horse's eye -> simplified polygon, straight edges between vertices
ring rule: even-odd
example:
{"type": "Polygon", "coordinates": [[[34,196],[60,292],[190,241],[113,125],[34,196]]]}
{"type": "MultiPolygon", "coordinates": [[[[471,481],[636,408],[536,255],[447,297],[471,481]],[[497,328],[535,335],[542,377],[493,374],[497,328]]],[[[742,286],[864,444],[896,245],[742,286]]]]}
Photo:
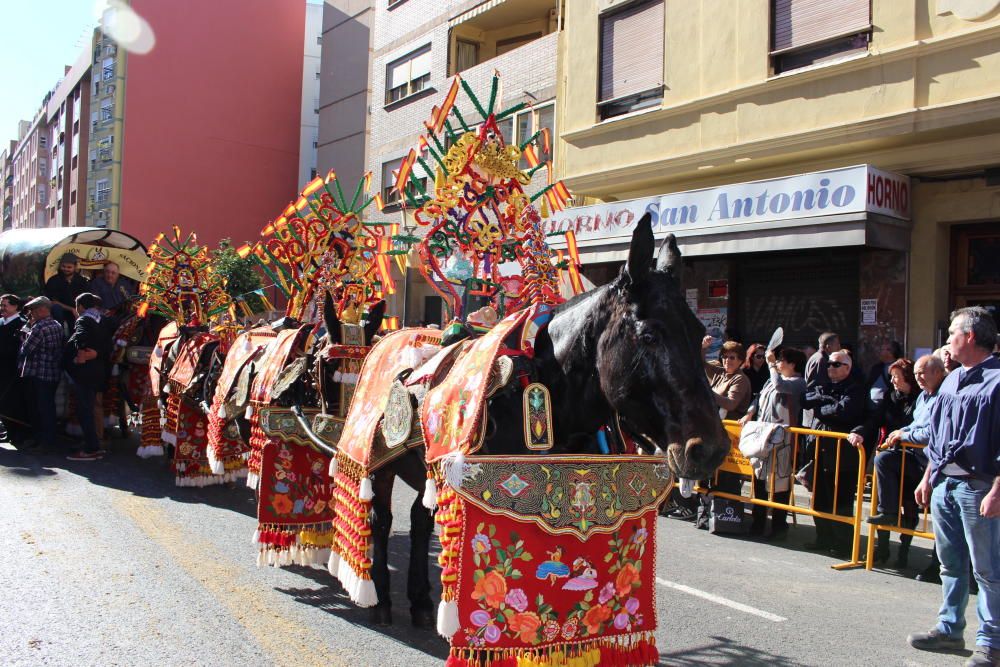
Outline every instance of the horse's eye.
{"type": "Polygon", "coordinates": [[[641,342],[646,345],[651,345],[656,343],[657,338],[654,332],[646,331],[641,333],[639,337],[641,342]]]}

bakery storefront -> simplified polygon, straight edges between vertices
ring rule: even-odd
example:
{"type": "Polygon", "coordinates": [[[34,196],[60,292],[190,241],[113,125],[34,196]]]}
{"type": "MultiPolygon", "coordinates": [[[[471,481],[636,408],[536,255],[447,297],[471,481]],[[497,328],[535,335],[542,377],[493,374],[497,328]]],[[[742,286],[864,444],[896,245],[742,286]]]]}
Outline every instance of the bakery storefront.
{"type": "MultiPolygon", "coordinates": [[[[745,343],[766,342],[777,325],[784,327],[786,345],[815,346],[819,333],[835,330],[859,355],[864,364],[874,361],[880,343],[891,339],[905,343],[907,320],[907,279],[910,236],[910,179],[865,164],[851,167],[566,209],[550,218],[548,232],[575,231],[584,275],[596,284],[603,284],[615,277],[626,259],[631,233],[642,214],[651,211],[656,240],[674,232],[686,261],[681,285],[689,304],[713,335],[732,338],[745,343]]],[[[564,247],[563,236],[552,236],[554,247],[564,247]]]]}

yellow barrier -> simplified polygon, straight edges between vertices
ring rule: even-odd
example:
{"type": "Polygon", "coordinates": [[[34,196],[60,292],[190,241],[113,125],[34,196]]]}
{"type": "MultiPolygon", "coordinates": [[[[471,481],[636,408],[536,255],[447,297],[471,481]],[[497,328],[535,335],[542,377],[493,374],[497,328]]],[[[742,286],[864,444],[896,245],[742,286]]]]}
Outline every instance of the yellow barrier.
{"type": "Polygon", "coordinates": [[[860,542],[863,517],[865,474],[867,463],[866,454],[863,448],[857,448],[859,457],[856,480],[855,514],[849,516],[836,513],[840,480],[841,452],[843,446],[853,447],[847,440],[848,434],[795,427],[785,429],[793,436],[789,504],[773,502],[775,478],[777,465],[772,465],[768,483],[768,499],[757,498],[754,489],[755,475],[748,459],[742,456],[738,448],[739,439],[742,428],[737,421],[724,420],[723,424],[732,442],[732,450],[718,470],[751,477],[750,496],[739,495],[697,487],[697,491],[721,498],[773,508],[847,524],[852,527],[852,545],[850,561],[831,566],[839,570],[866,566],[864,561],[860,560],[861,550],[860,542]],[[810,493],[809,508],[796,506],[794,492],[795,474],[801,467],[798,461],[801,436],[816,436],[813,445],[813,489],[820,464],[820,440],[836,440],[836,463],[832,499],[833,513],[815,509],[815,493],[810,493]]]}
{"type": "MultiPolygon", "coordinates": [[[[922,518],[923,530],[908,529],[901,525],[902,517],[903,500],[905,491],[905,477],[907,458],[904,454],[901,458],[900,473],[900,490],[897,502],[897,522],[896,526],[888,525],[874,525],[870,526],[866,557],[866,570],[872,570],[874,565],[874,552],[876,545],[876,531],[884,530],[934,540],[934,533],[928,530],[929,516],[929,505],[923,509],[922,518]]],[[[876,514],[878,503],[878,488],[877,475],[873,474],[870,506],[870,514],[876,514]]],[[[898,445],[905,453],[907,449],[922,449],[926,446],[907,442],[899,442],[898,445]]],[[[881,446],[880,450],[890,449],[881,446]]]]}

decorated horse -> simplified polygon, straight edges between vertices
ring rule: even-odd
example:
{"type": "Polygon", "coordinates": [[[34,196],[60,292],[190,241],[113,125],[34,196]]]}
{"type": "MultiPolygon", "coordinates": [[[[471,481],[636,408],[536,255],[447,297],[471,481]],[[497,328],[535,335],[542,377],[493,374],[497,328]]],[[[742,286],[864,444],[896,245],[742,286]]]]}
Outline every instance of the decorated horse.
{"type": "MultiPolygon", "coordinates": [[[[140,288],[144,301],[139,310],[141,316],[151,312],[171,320],[174,325],[166,334],[177,333],[171,338],[162,337],[153,351],[150,362],[151,392],[161,407],[161,441],[172,447],[172,466],[178,486],[202,486],[227,482],[236,475],[214,475],[207,459],[207,418],[200,406],[201,391],[207,379],[210,359],[219,346],[228,347],[236,333],[230,325],[232,302],[225,290],[225,281],[212,271],[208,249],[198,244],[194,233],[184,237],[175,225],[172,238],[161,234],[150,247],[150,277],[140,288]]],[[[154,455],[162,452],[162,447],[144,440],[139,455],[154,455]]]]}
{"type": "Polygon", "coordinates": [[[258,490],[258,528],[254,537],[261,565],[327,564],[333,528],[331,489],[327,473],[332,450],[326,442],[339,432],[361,363],[384,320],[383,290],[392,288],[386,260],[376,253],[384,242],[382,226],[362,224],[359,215],[374,199],[363,194],[367,179],[358,185],[351,200],[347,200],[333,171],[324,178],[315,178],[262,234],[262,238],[249,252],[288,301],[282,330],[256,352],[241,348],[254,356],[248,394],[249,440],[248,485],[258,490]],[[333,407],[334,417],[317,426],[323,437],[313,435],[313,419],[327,407],[333,407]],[[320,405],[320,387],[327,386],[341,408],[320,405]]]}
{"type": "Polygon", "coordinates": [[[407,329],[385,335],[366,356],[333,464],[335,530],[329,567],[358,605],[372,607],[375,623],[391,623],[388,559],[392,486],[397,477],[423,493],[412,506],[407,592],[414,625],[433,625],[435,616],[430,595],[428,555],[434,520],[440,525],[442,598],[436,614],[437,631],[452,642],[449,665],[580,664],[650,665],[656,663],[654,594],[656,511],[675,478],[702,479],[714,471],[730,448],[699,360],[703,328],[687,306],[679,286],[680,253],[672,236],[666,236],[657,252],[648,214],[635,229],[626,266],[612,283],[565,301],[559,293],[560,271],[578,271],[572,261],[558,261],[541,232],[545,206],[562,207],[566,189],[551,182],[530,198],[524,189],[540,166],[531,144],[507,146],[497,125],[524,105],[496,113],[497,79],[484,106],[457,76],[442,108],[435,107],[420,148],[405,159],[394,185],[427,232],[418,247],[425,277],[444,298],[454,320],[445,330],[407,329]],[[409,171],[415,162],[437,175],[432,194],[409,171]],[[454,103],[463,89],[481,122],[469,123],[454,103]],[[468,313],[472,297],[485,306],[468,313]],[[532,203],[544,196],[541,212],[532,203]],[[522,155],[531,168],[519,169],[522,155]]]}

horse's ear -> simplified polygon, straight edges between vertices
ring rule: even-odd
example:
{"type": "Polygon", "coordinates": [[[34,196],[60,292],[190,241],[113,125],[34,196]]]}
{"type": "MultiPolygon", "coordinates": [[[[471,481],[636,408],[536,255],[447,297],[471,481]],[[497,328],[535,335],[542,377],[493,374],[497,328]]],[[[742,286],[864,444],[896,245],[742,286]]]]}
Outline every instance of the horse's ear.
{"type": "Polygon", "coordinates": [[[385,300],[381,300],[369,309],[366,322],[364,326],[364,334],[366,344],[370,345],[373,338],[377,333],[381,327],[384,318],[387,305],[385,300]]]}
{"type": "Polygon", "coordinates": [[[341,326],[331,294],[327,292],[324,298],[324,308],[323,315],[328,337],[329,344],[334,345],[341,343],[341,326]]]}
{"type": "Polygon", "coordinates": [[[628,283],[634,285],[642,282],[652,267],[653,255],[655,248],[655,243],[651,225],[651,214],[647,211],[639,221],[633,233],[627,262],[625,268],[625,275],[628,279],[628,283]]]}
{"type": "Polygon", "coordinates": [[[657,258],[656,269],[658,271],[665,272],[676,278],[679,276],[682,265],[681,253],[677,245],[674,234],[668,234],[662,241],[657,258]]]}

